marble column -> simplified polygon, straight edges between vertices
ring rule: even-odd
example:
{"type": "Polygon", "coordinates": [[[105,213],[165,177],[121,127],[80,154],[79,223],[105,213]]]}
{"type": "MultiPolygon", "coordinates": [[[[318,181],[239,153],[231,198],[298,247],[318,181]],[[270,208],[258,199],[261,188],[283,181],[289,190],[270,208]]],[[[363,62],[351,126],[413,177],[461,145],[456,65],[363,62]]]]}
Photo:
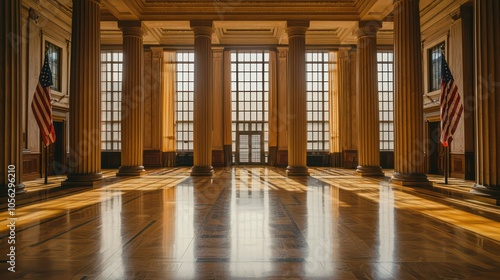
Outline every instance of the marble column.
{"type": "Polygon", "coordinates": [[[286,172],[288,176],[309,176],[307,164],[307,132],[306,89],[305,54],[305,34],[309,26],[309,21],[287,21],[287,31],[289,42],[289,50],[287,74],[288,92],[287,96],[288,142],[288,164],[286,172]]]}
{"type": "Polygon", "coordinates": [[[212,25],[212,21],[191,21],[190,26],[194,33],[194,46],[195,58],[194,69],[195,73],[194,82],[194,165],[191,172],[191,176],[211,176],[213,173],[212,160],[212,125],[213,121],[212,92],[212,60],[211,39],[213,30],[212,25]]]}
{"type": "Polygon", "coordinates": [[[381,27],[381,22],[375,21],[360,21],[357,33],[357,88],[356,109],[358,117],[358,164],[356,174],[363,176],[384,176],[380,164],[379,115],[377,69],[377,42],[376,33],[381,27]]]}
{"type": "Polygon", "coordinates": [[[144,114],[144,64],[143,41],[143,30],[141,21],[120,21],[118,24],[123,33],[123,78],[122,91],[121,114],[121,165],[116,175],[119,176],[139,176],[145,173],[143,162],[143,156],[144,114]]]}
{"type": "Polygon", "coordinates": [[[425,174],[425,148],[423,122],[423,94],[422,63],[419,5],[419,0],[394,0],[394,59],[395,90],[394,115],[395,148],[394,155],[395,159],[394,174],[390,182],[401,185],[426,186],[432,185],[425,174]]]}
{"type": "Polygon", "coordinates": [[[70,139],[69,172],[67,180],[61,184],[64,186],[91,186],[102,182],[101,163],[101,106],[100,73],[101,68],[100,61],[100,22],[101,0],[73,0],[72,29],[72,38],[70,80],[70,108],[69,133],[70,139]]]}
{"type": "Polygon", "coordinates": [[[0,143],[2,158],[0,161],[0,186],[3,192],[0,196],[4,196],[8,195],[7,188],[19,194],[26,192],[25,187],[22,182],[22,159],[21,155],[22,143],[22,108],[21,77],[21,0],[13,0],[11,1],[2,1],[0,12],[0,23],[1,21],[0,35],[3,40],[0,46],[0,79],[1,83],[0,90],[0,114],[1,118],[0,127],[1,134],[0,139],[0,143]]]}
{"type": "Polygon", "coordinates": [[[492,36],[500,33],[500,20],[498,16],[500,13],[500,2],[495,0],[474,0],[475,38],[475,55],[476,82],[475,86],[476,104],[475,116],[476,126],[476,182],[471,193],[496,199],[498,205],[500,205],[500,97],[500,55],[497,48],[500,44],[500,36],[492,36]]]}

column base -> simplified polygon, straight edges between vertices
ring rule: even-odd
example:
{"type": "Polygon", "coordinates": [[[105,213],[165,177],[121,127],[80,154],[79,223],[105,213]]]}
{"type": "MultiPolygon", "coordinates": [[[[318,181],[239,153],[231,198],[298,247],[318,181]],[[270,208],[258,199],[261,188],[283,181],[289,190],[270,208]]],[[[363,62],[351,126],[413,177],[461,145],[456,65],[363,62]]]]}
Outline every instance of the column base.
{"type": "Polygon", "coordinates": [[[144,166],[121,166],[116,174],[116,176],[140,176],[144,174],[145,172],[144,166]]]}
{"type": "Polygon", "coordinates": [[[357,166],[356,174],[365,177],[363,176],[378,177],[384,176],[386,175],[382,172],[382,168],[379,166],[357,166]]]}
{"type": "Polygon", "coordinates": [[[475,195],[489,198],[497,200],[496,201],[496,205],[500,205],[500,188],[498,187],[490,187],[482,185],[475,183],[470,193],[475,195]]]}
{"type": "Polygon", "coordinates": [[[406,174],[395,172],[394,172],[393,176],[390,180],[390,183],[393,184],[404,186],[428,187],[432,187],[433,183],[428,180],[426,175],[425,174],[421,174],[415,173],[406,174]]]}
{"type": "MultiPolygon", "coordinates": [[[[27,192],[26,188],[25,190],[25,186],[23,183],[19,183],[15,188],[15,194],[23,194],[27,192]]],[[[9,185],[0,185],[0,189],[1,189],[5,190],[0,193],[0,197],[8,197],[9,195],[8,190],[7,192],[8,186],[9,185]]]]}
{"type": "Polygon", "coordinates": [[[68,179],[61,183],[61,187],[90,187],[97,186],[102,184],[102,173],[79,174],[70,174],[72,173],[68,174],[68,179]]]}
{"type": "Polygon", "coordinates": [[[212,166],[193,166],[190,176],[212,176],[214,172],[212,166]]]}
{"type": "Polygon", "coordinates": [[[287,166],[286,171],[286,173],[288,177],[301,176],[309,176],[310,174],[308,171],[308,167],[306,166],[287,166]]]}
{"type": "Polygon", "coordinates": [[[17,194],[22,194],[27,192],[27,191],[24,184],[22,183],[18,183],[20,184],[16,185],[15,192],[17,194]]]}

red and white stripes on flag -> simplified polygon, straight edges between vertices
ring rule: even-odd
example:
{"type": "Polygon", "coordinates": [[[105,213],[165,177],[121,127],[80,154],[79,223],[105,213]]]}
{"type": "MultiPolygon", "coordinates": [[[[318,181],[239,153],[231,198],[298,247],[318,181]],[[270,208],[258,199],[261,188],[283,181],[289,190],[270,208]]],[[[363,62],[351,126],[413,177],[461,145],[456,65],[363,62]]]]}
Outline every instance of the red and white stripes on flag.
{"type": "Polygon", "coordinates": [[[440,107],[441,131],[441,135],[440,140],[444,147],[448,147],[453,139],[453,135],[459,123],[463,110],[463,106],[458,89],[444,56],[443,55],[441,65],[441,84],[440,107]]]}
{"type": "Polygon", "coordinates": [[[39,77],[39,81],[36,88],[31,105],[32,110],[41,132],[42,140],[45,146],[47,146],[55,142],[56,138],[55,131],[53,125],[52,112],[52,108],[50,94],[50,87],[52,84],[52,76],[49,65],[48,61],[48,57],[46,53],[43,66],[39,77]]]}

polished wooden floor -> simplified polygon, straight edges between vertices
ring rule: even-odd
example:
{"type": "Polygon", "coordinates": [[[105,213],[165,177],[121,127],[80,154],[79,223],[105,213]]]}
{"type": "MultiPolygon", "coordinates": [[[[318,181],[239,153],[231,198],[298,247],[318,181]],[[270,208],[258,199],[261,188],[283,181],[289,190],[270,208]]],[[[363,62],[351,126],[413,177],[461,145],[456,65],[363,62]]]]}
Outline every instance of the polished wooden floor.
{"type": "MultiPolygon", "coordinates": [[[[311,177],[296,179],[287,178],[281,169],[258,167],[216,169],[214,178],[189,177],[189,168],[154,170],[140,178],[116,178],[113,171],[107,172],[104,185],[96,188],[66,189],[18,200],[16,211],[16,273],[7,272],[8,234],[6,204],[2,201],[0,219],[0,279],[247,279],[251,278],[288,279],[500,279],[500,208],[430,194],[409,188],[391,187],[385,179],[368,179],[355,176],[352,171],[326,168],[311,168],[311,177]]],[[[32,192],[43,187],[39,180],[28,185],[32,192]]],[[[50,180],[56,185],[61,178],[54,178],[50,180]]]]}

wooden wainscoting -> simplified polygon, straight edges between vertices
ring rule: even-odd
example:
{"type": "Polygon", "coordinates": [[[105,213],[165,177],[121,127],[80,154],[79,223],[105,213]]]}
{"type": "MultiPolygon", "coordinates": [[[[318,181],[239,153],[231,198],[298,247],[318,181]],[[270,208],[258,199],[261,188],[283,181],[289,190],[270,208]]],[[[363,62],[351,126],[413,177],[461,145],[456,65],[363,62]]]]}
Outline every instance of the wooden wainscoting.
{"type": "Polygon", "coordinates": [[[32,153],[28,151],[29,152],[23,152],[22,156],[23,168],[22,180],[27,181],[42,177],[41,176],[41,154],[39,153],[32,153]]]}
{"type": "Polygon", "coordinates": [[[278,150],[277,155],[277,159],[276,166],[285,167],[288,165],[288,151],[286,150],[278,150]]]}
{"type": "Polygon", "coordinates": [[[389,169],[393,169],[394,167],[394,152],[392,151],[380,151],[380,164],[382,168],[389,169]]]}
{"type": "Polygon", "coordinates": [[[451,166],[450,171],[450,177],[457,178],[465,179],[465,155],[463,154],[450,154],[450,162],[451,166]]]}
{"type": "Polygon", "coordinates": [[[343,161],[344,165],[343,167],[347,169],[356,169],[358,165],[357,150],[344,150],[343,154],[344,156],[343,161]]]}
{"type": "Polygon", "coordinates": [[[101,152],[101,168],[106,169],[112,169],[119,168],[121,165],[121,152],[117,151],[107,151],[105,152],[101,152]]]}
{"type": "Polygon", "coordinates": [[[162,160],[163,156],[161,151],[159,150],[144,150],[143,153],[143,163],[145,167],[162,167],[162,160]]]}
{"type": "Polygon", "coordinates": [[[334,167],[341,168],[343,165],[343,160],[342,153],[340,152],[336,152],[334,153],[330,153],[330,157],[329,166],[334,167]]]}
{"type": "Polygon", "coordinates": [[[225,163],[224,162],[224,150],[212,150],[212,166],[215,167],[223,167],[225,163]]]}

